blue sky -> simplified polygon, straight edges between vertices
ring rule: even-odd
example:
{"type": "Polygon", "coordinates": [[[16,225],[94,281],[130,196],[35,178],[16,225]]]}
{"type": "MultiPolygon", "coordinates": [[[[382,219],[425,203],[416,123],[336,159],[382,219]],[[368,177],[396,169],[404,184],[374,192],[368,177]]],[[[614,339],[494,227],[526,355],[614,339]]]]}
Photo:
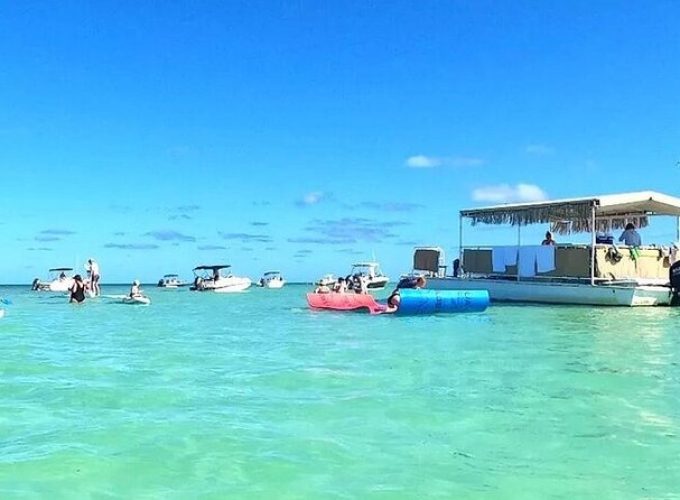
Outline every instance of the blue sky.
{"type": "MultiPolygon", "coordinates": [[[[312,279],[326,272],[345,273],[353,261],[377,256],[390,276],[409,270],[414,244],[438,244],[453,258],[458,242],[458,209],[499,202],[653,189],[677,195],[680,170],[680,5],[676,2],[541,1],[315,2],[301,0],[268,2],[84,2],[6,2],[0,9],[0,151],[3,258],[0,262],[0,282],[28,282],[51,266],[79,265],[92,255],[101,263],[104,281],[154,280],[170,271],[189,277],[195,264],[227,262],[254,279],[269,268],[280,269],[292,280],[312,279]]],[[[513,230],[466,230],[466,244],[499,243],[513,235],[513,230]]],[[[642,238],[668,241],[674,234],[669,223],[646,228],[642,238]]],[[[546,230],[538,226],[525,232],[530,239],[546,230]]]]}

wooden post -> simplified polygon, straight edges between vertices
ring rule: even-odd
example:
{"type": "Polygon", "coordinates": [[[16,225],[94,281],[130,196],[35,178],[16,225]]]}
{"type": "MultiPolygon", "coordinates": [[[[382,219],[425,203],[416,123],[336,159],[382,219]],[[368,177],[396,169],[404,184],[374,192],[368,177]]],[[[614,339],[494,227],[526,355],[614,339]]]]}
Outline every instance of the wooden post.
{"type": "Polygon", "coordinates": [[[518,223],[518,231],[517,238],[518,236],[517,245],[517,255],[516,259],[517,273],[517,281],[520,281],[520,269],[519,260],[520,256],[521,236],[521,223],[518,223]]]}
{"type": "Polygon", "coordinates": [[[591,248],[590,277],[590,281],[591,285],[595,285],[595,266],[596,244],[596,208],[594,202],[591,207],[591,248]]]}
{"type": "MultiPolygon", "coordinates": [[[[463,244],[463,216],[459,213],[459,257],[458,256],[459,262],[459,273],[460,269],[464,269],[464,261],[463,257],[464,253],[463,244]]],[[[452,264],[452,276],[453,274],[453,262],[452,264]]]]}

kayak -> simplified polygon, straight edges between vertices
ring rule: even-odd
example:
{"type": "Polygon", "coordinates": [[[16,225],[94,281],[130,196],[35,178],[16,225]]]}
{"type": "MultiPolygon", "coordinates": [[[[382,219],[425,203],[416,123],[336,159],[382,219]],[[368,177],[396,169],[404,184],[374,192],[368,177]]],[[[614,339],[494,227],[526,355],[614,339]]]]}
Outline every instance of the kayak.
{"type": "Polygon", "coordinates": [[[145,296],[138,296],[134,297],[126,296],[121,299],[122,304],[139,305],[150,305],[151,302],[149,298],[145,296]]]}

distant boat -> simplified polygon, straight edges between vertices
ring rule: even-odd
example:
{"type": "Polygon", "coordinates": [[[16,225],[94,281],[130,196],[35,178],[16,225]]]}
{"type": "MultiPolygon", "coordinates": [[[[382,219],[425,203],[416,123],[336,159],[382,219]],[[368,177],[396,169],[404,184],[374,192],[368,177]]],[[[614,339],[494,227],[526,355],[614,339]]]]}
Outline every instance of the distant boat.
{"type": "Polygon", "coordinates": [[[230,269],[231,265],[202,265],[193,269],[195,277],[194,283],[189,290],[198,291],[211,291],[217,293],[227,293],[244,291],[251,286],[251,280],[246,277],[240,277],[234,276],[230,271],[225,277],[220,273],[224,269],[230,269]]]}
{"type": "Polygon", "coordinates": [[[40,291],[63,292],[67,292],[73,285],[73,268],[67,267],[62,267],[58,268],[52,268],[48,270],[50,275],[47,281],[42,281],[38,278],[35,279],[32,284],[32,290],[40,291]]]}
{"type": "Polygon", "coordinates": [[[337,281],[333,274],[327,274],[315,282],[316,287],[317,286],[323,286],[332,287],[336,282],[337,281]]]}
{"type": "Polygon", "coordinates": [[[369,290],[380,290],[385,288],[390,279],[381,272],[379,264],[376,262],[361,262],[354,264],[350,273],[352,277],[364,278],[366,281],[366,285],[369,290]]]}
{"type": "Polygon", "coordinates": [[[177,274],[166,274],[158,282],[157,286],[163,288],[176,288],[186,286],[189,284],[180,280],[177,274]]]}
{"type": "Polygon", "coordinates": [[[276,289],[284,287],[285,281],[279,271],[269,271],[265,272],[261,279],[260,278],[259,286],[266,288],[276,289]]]}

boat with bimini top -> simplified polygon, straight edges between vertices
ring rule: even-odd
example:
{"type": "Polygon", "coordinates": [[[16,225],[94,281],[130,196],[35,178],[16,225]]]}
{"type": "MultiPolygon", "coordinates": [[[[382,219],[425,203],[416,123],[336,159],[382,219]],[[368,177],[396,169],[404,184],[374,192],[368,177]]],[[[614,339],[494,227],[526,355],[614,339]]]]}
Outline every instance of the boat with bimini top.
{"type": "Polygon", "coordinates": [[[194,282],[190,289],[194,291],[209,291],[217,293],[223,293],[240,292],[245,290],[251,286],[251,280],[246,277],[242,277],[234,276],[230,271],[226,276],[222,274],[222,270],[231,268],[231,265],[202,265],[193,269],[195,277],[194,282]]]}
{"type": "Polygon", "coordinates": [[[353,264],[350,275],[355,278],[363,278],[366,282],[366,287],[370,290],[381,290],[385,288],[390,279],[381,272],[379,264],[376,262],[361,262],[353,264]]]}
{"type": "Polygon", "coordinates": [[[180,280],[177,274],[166,274],[158,282],[157,286],[161,288],[177,288],[189,285],[188,284],[180,280]]]}
{"type": "Polygon", "coordinates": [[[32,290],[40,291],[63,292],[67,292],[73,285],[73,268],[67,267],[60,267],[56,268],[52,268],[48,270],[49,276],[48,280],[42,281],[36,277],[32,284],[32,290]]]}
{"type": "Polygon", "coordinates": [[[278,289],[283,287],[285,283],[280,271],[266,271],[263,275],[259,282],[259,286],[265,288],[278,289]]]}
{"type": "Polygon", "coordinates": [[[492,301],[621,306],[663,306],[671,303],[671,284],[668,278],[673,264],[680,258],[677,241],[669,245],[615,245],[611,238],[600,238],[596,235],[618,229],[647,226],[651,216],[672,216],[677,218],[678,228],[676,238],[680,240],[680,198],[645,190],[640,192],[493,206],[459,211],[460,237],[459,258],[454,261],[453,272],[448,276],[441,276],[441,262],[417,248],[414,257],[414,269],[430,273],[434,276],[428,279],[428,288],[462,290],[488,290],[492,301]],[[517,227],[519,242],[515,245],[468,247],[463,245],[464,220],[470,220],[472,224],[507,224],[517,227]],[[551,240],[541,245],[522,245],[520,228],[529,224],[550,224],[551,231],[564,235],[575,233],[590,233],[590,244],[556,244],[551,240]]]}

